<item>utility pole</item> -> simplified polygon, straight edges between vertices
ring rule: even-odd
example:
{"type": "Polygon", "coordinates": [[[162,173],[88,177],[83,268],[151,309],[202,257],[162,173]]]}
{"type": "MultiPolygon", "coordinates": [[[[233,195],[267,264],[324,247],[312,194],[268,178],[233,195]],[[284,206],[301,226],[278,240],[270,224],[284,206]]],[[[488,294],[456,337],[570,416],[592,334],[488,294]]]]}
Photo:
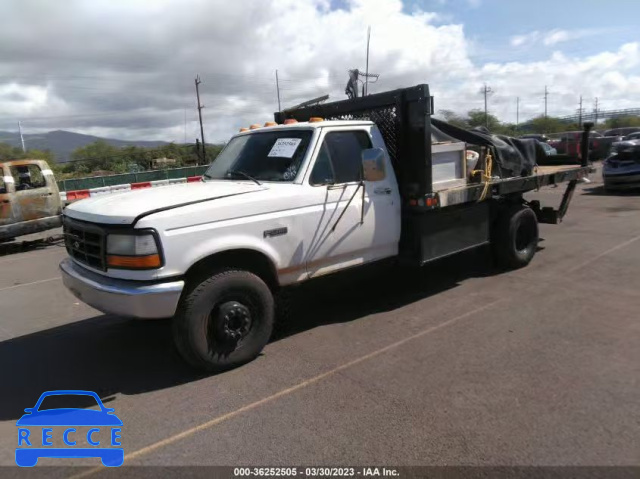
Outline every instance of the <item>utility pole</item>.
{"type": "Polygon", "coordinates": [[[578,116],[578,124],[580,128],[582,127],[582,123],[583,107],[582,108],[583,102],[582,95],[580,95],[579,103],[578,116]]]}
{"type": "Polygon", "coordinates": [[[184,143],[186,146],[187,140],[187,109],[185,106],[184,113],[184,143]]]}
{"type": "Polygon", "coordinates": [[[369,25],[368,29],[367,38],[366,60],[365,82],[364,95],[362,96],[366,96],[368,93],[368,84],[369,72],[368,68],[369,64],[369,54],[370,36],[371,28],[369,25]]]}
{"type": "Polygon", "coordinates": [[[544,116],[545,120],[547,119],[548,115],[548,107],[547,109],[548,103],[548,95],[549,93],[546,85],[545,84],[544,99],[544,106],[545,104],[544,116]]]}
{"type": "Polygon", "coordinates": [[[279,87],[278,71],[276,68],[275,72],[276,84],[277,93],[278,105],[278,112],[282,111],[281,110],[280,92],[279,87]]]}
{"type": "Polygon", "coordinates": [[[516,131],[518,130],[519,124],[519,97],[517,97],[516,102],[516,131]]]}
{"type": "Polygon", "coordinates": [[[597,96],[595,99],[595,105],[594,114],[595,112],[594,125],[598,126],[597,125],[598,119],[598,103],[599,101],[597,96]]]}
{"type": "Polygon", "coordinates": [[[26,149],[24,140],[21,127],[21,123],[22,122],[18,121],[19,131],[21,142],[23,153],[26,153],[26,149]]]}
{"type": "Polygon", "coordinates": [[[483,89],[482,87],[481,93],[483,93],[484,97],[484,104],[485,122],[485,126],[488,130],[489,125],[488,124],[488,111],[487,100],[488,94],[492,93],[492,92],[491,88],[486,85],[486,83],[485,82],[483,89]]]}
{"type": "Polygon", "coordinates": [[[199,120],[201,133],[202,155],[203,162],[207,163],[206,162],[206,151],[204,135],[203,127],[202,114],[202,110],[205,106],[200,104],[199,85],[201,82],[199,75],[197,75],[195,81],[195,85],[197,97],[197,107],[199,116],[199,120]]]}

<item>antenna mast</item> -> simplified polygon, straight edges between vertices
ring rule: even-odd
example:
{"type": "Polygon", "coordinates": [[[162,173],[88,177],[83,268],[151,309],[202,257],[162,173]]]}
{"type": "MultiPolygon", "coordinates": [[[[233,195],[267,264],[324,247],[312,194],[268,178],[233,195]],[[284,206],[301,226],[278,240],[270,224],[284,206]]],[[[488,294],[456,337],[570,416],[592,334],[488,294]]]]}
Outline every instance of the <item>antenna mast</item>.
{"type": "Polygon", "coordinates": [[[26,148],[21,126],[21,122],[19,121],[18,120],[19,132],[23,153],[26,153],[26,148]]]}

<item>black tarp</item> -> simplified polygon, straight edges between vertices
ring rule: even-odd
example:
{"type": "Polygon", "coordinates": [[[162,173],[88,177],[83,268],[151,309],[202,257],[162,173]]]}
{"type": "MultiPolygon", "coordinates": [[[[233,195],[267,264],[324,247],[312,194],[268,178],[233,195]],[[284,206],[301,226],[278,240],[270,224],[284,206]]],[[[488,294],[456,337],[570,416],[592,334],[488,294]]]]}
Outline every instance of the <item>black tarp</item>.
{"type": "Polygon", "coordinates": [[[452,139],[465,142],[469,144],[492,148],[494,158],[492,172],[492,176],[498,176],[504,178],[523,176],[530,176],[538,163],[543,163],[546,157],[546,153],[536,139],[519,139],[501,135],[495,135],[484,129],[467,130],[436,119],[432,117],[432,141],[448,141],[452,139]]]}

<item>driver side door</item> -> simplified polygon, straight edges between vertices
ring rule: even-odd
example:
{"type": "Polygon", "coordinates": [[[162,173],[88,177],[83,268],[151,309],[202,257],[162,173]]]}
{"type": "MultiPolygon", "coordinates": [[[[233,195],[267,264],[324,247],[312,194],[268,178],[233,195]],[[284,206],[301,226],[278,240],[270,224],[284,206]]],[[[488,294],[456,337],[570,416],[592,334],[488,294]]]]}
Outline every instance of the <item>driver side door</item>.
{"type": "Polygon", "coordinates": [[[326,128],[319,140],[319,149],[308,179],[315,197],[314,226],[306,256],[306,269],[310,278],[397,254],[397,238],[399,234],[399,215],[394,214],[399,205],[393,203],[397,196],[392,194],[392,188],[396,187],[391,175],[383,177],[378,181],[362,182],[362,151],[372,147],[370,127],[363,126],[357,129],[326,128]],[[391,221],[385,224],[385,218],[391,221]]]}

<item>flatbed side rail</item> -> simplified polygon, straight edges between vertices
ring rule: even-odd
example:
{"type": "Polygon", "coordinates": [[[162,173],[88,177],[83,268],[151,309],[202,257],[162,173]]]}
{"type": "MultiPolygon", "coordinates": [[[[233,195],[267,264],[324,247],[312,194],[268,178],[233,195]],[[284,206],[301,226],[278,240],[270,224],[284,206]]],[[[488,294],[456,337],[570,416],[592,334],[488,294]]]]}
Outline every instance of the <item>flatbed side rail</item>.
{"type": "MultiPolygon", "coordinates": [[[[576,181],[587,176],[589,170],[588,167],[574,167],[546,173],[537,173],[531,176],[501,179],[490,182],[490,188],[485,200],[506,195],[537,190],[545,186],[559,185],[564,182],[576,181]]],[[[436,199],[435,207],[443,207],[480,201],[484,188],[484,182],[463,187],[440,191],[435,193],[436,199]]],[[[427,206],[426,202],[421,205],[417,203],[409,208],[414,211],[425,211],[434,209],[433,206],[427,206]]]]}

